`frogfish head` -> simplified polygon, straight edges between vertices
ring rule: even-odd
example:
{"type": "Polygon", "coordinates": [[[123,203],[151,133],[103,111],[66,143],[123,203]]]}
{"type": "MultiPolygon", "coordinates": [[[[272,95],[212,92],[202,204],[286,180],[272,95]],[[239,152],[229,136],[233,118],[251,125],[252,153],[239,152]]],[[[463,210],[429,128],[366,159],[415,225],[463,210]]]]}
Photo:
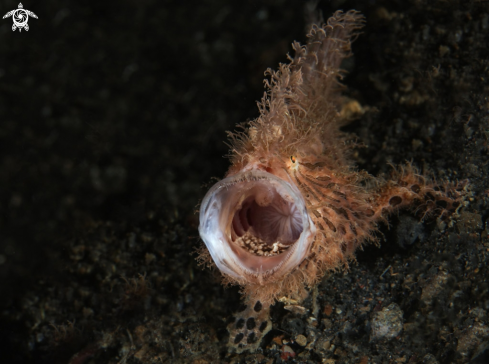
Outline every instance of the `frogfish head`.
{"type": "Polygon", "coordinates": [[[199,232],[213,260],[222,273],[238,284],[257,284],[262,285],[279,280],[292,271],[307,257],[316,233],[316,229],[307,211],[306,203],[299,190],[289,178],[287,173],[282,173],[278,176],[261,169],[255,168],[241,171],[226,178],[217,183],[208,191],[201,204],[199,232]]]}

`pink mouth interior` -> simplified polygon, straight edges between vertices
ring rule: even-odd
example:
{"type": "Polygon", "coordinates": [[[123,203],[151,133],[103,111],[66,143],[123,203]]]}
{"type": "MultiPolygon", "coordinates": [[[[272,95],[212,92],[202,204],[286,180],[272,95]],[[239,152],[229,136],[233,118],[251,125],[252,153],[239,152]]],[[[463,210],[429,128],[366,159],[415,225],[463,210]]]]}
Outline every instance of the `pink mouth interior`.
{"type": "Polygon", "coordinates": [[[276,242],[286,245],[291,245],[297,241],[303,230],[302,217],[300,212],[294,204],[285,200],[274,190],[259,191],[258,188],[255,193],[248,197],[242,204],[241,208],[235,212],[232,223],[234,235],[237,238],[241,237],[247,233],[251,234],[265,242],[270,246],[276,242]]]}

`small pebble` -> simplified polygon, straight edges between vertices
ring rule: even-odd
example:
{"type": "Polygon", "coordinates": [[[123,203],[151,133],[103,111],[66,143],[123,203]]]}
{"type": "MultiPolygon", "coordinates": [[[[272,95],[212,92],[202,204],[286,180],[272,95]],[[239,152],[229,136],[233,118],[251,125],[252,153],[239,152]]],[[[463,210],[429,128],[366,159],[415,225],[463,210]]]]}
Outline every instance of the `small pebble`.
{"type": "Polygon", "coordinates": [[[325,306],[323,311],[325,315],[330,316],[333,310],[332,306],[328,304],[328,305],[325,306]]]}
{"type": "Polygon", "coordinates": [[[298,335],[295,340],[295,342],[301,346],[306,346],[307,344],[307,338],[303,335],[298,335]]]}
{"type": "Polygon", "coordinates": [[[383,311],[376,312],[372,320],[371,333],[371,340],[382,339],[391,339],[397,336],[402,331],[403,325],[403,312],[397,304],[393,303],[386,307],[381,310],[383,311]]]}
{"type": "Polygon", "coordinates": [[[282,360],[287,360],[290,358],[295,357],[296,354],[295,353],[291,347],[287,345],[284,345],[281,350],[281,355],[280,355],[282,360]]]}

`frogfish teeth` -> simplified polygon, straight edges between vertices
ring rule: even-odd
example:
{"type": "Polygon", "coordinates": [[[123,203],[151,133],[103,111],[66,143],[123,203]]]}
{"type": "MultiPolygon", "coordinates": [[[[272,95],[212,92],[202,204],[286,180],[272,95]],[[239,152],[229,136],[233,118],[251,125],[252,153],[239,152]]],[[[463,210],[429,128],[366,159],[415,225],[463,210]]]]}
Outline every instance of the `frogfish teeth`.
{"type": "Polygon", "coordinates": [[[446,215],[456,210],[463,203],[463,184],[438,184],[418,174],[409,164],[394,171],[390,179],[377,178],[356,170],[348,156],[355,145],[350,136],[339,130],[346,123],[340,110],[344,100],[341,95],[342,61],[351,55],[351,42],[357,37],[365,18],[355,10],[346,12],[338,11],[324,24],[311,24],[306,46],[293,42],[294,57],[289,57],[289,64],[280,64],[278,71],[267,70],[268,79],[265,83],[267,91],[259,104],[260,116],[250,123],[244,132],[230,133],[232,165],[224,179],[217,183],[208,191],[201,204],[199,233],[207,248],[202,250],[199,259],[210,264],[214,263],[223,275],[225,283],[237,284],[241,286],[247,308],[229,325],[230,343],[238,352],[255,349],[264,335],[270,330],[269,307],[278,299],[300,302],[307,296],[306,288],[314,286],[323,276],[326,271],[346,266],[357,248],[367,241],[374,241],[378,222],[399,209],[415,205],[417,213],[446,215]]]}

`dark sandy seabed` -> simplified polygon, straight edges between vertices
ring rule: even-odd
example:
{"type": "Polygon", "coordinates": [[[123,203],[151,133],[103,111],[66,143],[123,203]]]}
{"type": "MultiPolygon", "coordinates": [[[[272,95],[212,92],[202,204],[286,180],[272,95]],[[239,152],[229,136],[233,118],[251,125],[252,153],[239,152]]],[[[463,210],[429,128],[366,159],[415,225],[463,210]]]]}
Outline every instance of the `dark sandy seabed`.
{"type": "MultiPolygon", "coordinates": [[[[360,102],[367,112],[344,129],[359,136],[366,146],[355,153],[356,163],[371,174],[389,173],[391,166],[410,160],[424,173],[452,181],[469,179],[472,194],[466,207],[447,220],[433,218],[420,222],[414,211],[404,211],[390,218],[390,227],[382,226],[381,247],[368,246],[346,270],[329,274],[301,307],[286,311],[281,303],[272,308],[273,327],[255,353],[236,354],[229,346],[226,327],[241,304],[237,287],[222,288],[217,271],[200,269],[193,253],[199,244],[196,209],[213,177],[222,177],[227,169],[225,131],[258,115],[255,101],[263,95],[263,70],[283,62],[293,40],[305,41],[303,1],[121,1],[87,2],[48,0],[23,4],[40,18],[29,20],[30,32],[11,32],[12,19],[0,22],[0,363],[283,363],[489,363],[489,290],[487,261],[489,253],[488,149],[489,129],[489,5],[488,1],[323,1],[318,5],[327,19],[336,9],[358,9],[366,15],[367,25],[354,46],[354,57],[346,61],[348,96],[360,102]]],[[[1,4],[3,14],[18,7],[13,0],[1,4]]]]}

